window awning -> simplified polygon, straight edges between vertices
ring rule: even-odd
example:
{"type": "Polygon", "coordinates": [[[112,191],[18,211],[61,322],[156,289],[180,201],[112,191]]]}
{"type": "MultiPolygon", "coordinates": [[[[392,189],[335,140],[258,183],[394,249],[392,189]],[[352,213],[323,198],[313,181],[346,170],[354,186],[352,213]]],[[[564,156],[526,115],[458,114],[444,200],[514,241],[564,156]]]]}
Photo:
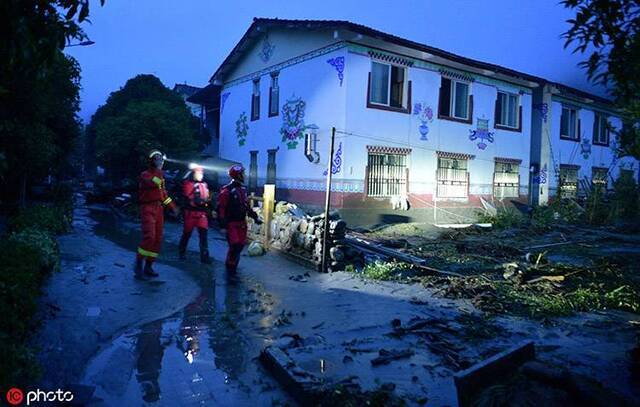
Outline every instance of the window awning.
{"type": "Polygon", "coordinates": [[[522,163],[522,160],[520,159],[509,158],[503,157],[495,157],[494,159],[496,162],[514,164],[518,164],[518,165],[522,163]]]}
{"type": "Polygon", "coordinates": [[[439,158],[463,159],[465,160],[474,159],[475,157],[474,155],[463,153],[448,152],[440,151],[436,151],[436,155],[437,154],[439,158]]]}
{"type": "Polygon", "coordinates": [[[387,146],[373,146],[367,145],[367,149],[368,153],[381,154],[394,154],[409,155],[411,152],[411,148],[407,148],[387,146]]]}

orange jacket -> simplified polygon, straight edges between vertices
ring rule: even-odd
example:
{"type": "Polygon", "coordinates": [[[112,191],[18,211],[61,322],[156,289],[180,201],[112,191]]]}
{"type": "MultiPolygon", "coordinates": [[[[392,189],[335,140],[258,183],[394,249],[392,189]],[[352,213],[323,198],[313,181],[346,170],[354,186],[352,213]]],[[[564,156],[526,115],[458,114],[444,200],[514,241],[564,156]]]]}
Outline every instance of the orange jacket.
{"type": "Polygon", "coordinates": [[[155,168],[149,168],[141,173],[138,180],[139,190],[139,204],[160,203],[165,207],[167,206],[171,209],[175,208],[175,204],[166,191],[163,171],[155,168]]]}

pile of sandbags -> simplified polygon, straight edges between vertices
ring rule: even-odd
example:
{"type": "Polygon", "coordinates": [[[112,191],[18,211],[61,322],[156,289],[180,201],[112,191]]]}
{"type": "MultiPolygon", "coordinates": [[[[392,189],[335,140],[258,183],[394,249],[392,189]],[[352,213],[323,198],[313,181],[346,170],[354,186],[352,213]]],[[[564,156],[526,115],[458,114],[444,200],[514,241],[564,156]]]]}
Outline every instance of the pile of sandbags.
{"type": "MultiPolygon", "coordinates": [[[[294,204],[279,201],[276,206],[274,218],[271,224],[271,245],[280,250],[290,252],[311,260],[319,269],[321,265],[323,249],[324,214],[313,216],[307,215],[294,204]]],[[[339,216],[338,212],[332,212],[329,216],[328,244],[329,257],[328,261],[329,271],[344,270],[345,266],[361,260],[361,254],[356,250],[345,246],[346,223],[339,216]]]]}

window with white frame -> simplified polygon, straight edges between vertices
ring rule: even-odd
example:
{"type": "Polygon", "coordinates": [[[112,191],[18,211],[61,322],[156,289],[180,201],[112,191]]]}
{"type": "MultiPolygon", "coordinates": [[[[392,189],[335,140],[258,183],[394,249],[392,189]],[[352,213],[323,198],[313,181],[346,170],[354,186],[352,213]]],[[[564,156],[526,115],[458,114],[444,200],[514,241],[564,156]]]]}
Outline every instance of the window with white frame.
{"type": "Polygon", "coordinates": [[[593,144],[604,145],[606,146],[609,145],[609,132],[607,116],[603,114],[599,113],[594,113],[593,139],[593,144]]]}
{"type": "Polygon", "coordinates": [[[579,140],[578,110],[571,107],[564,107],[563,105],[562,110],[560,124],[560,137],[564,139],[575,140],[575,141],[579,140]]]}
{"type": "Polygon", "coordinates": [[[606,189],[608,182],[608,169],[601,167],[592,167],[592,186],[595,188],[602,188],[606,189]]]}
{"type": "Polygon", "coordinates": [[[574,198],[577,196],[578,188],[578,175],[579,167],[571,165],[560,165],[560,176],[559,180],[560,198],[574,198]]]}
{"type": "Polygon", "coordinates": [[[251,120],[258,120],[260,116],[260,80],[261,79],[257,78],[253,80],[252,96],[251,107],[251,120]]]}
{"type": "Polygon", "coordinates": [[[471,103],[471,97],[469,94],[469,83],[453,79],[442,77],[441,82],[439,101],[439,115],[441,118],[445,118],[469,121],[471,120],[471,112],[472,108],[471,103]]]}
{"type": "Polygon", "coordinates": [[[399,66],[376,61],[372,61],[369,90],[369,103],[371,104],[403,109],[407,104],[406,91],[406,68],[399,66]]]}
{"type": "Polygon", "coordinates": [[[279,73],[275,72],[271,74],[271,83],[269,97],[269,111],[268,113],[269,117],[277,116],[279,112],[279,73]]]}
{"type": "Polygon", "coordinates": [[[468,194],[468,188],[469,178],[467,170],[468,166],[468,160],[462,158],[442,157],[438,157],[438,165],[436,177],[437,179],[437,185],[436,196],[439,198],[467,198],[468,194]]]}
{"type": "Polygon", "coordinates": [[[493,189],[494,197],[499,199],[508,198],[517,198],[519,195],[519,183],[520,179],[519,174],[519,160],[514,160],[496,159],[495,164],[493,189]]]}
{"type": "Polygon", "coordinates": [[[368,155],[367,174],[367,196],[376,197],[385,197],[401,195],[405,195],[407,190],[407,154],[401,154],[377,152],[370,151],[368,155]]]}
{"type": "Polygon", "coordinates": [[[519,95],[502,91],[498,91],[497,96],[495,122],[497,126],[510,128],[513,129],[518,129],[520,124],[520,108],[519,95]]]}

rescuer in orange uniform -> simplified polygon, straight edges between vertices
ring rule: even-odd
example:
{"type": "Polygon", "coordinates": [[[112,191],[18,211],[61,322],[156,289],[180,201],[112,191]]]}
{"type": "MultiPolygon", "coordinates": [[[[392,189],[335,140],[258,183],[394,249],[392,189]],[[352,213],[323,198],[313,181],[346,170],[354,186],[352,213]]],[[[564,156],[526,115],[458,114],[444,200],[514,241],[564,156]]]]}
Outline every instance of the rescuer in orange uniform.
{"type": "Polygon", "coordinates": [[[165,182],[162,169],[165,157],[159,150],[153,150],[148,154],[149,168],[141,173],[139,177],[139,198],[141,218],[142,240],[138,248],[135,266],[135,277],[141,279],[148,277],[157,277],[158,273],[153,270],[152,265],[160,250],[162,239],[164,220],[164,208],[169,207],[177,217],[178,210],[173,200],[169,197],[165,187],[165,182]],[[146,261],[143,269],[143,259],[146,261]]]}
{"type": "Polygon", "coordinates": [[[249,216],[258,224],[263,224],[256,213],[249,207],[246,190],[243,185],[244,179],[244,168],[238,164],[230,167],[228,173],[232,181],[222,188],[218,197],[218,218],[222,228],[226,229],[226,235],[229,246],[225,263],[227,271],[232,273],[237,270],[240,254],[247,240],[247,226],[246,217],[249,216]]]}
{"type": "Polygon", "coordinates": [[[211,264],[211,260],[209,256],[207,234],[209,225],[208,220],[210,211],[211,195],[209,191],[207,183],[203,180],[203,167],[197,165],[192,168],[191,176],[185,180],[182,185],[182,192],[186,202],[184,209],[184,220],[183,233],[179,245],[179,255],[181,260],[186,259],[186,248],[194,228],[198,229],[199,238],[200,258],[201,262],[207,264],[211,264]]]}

